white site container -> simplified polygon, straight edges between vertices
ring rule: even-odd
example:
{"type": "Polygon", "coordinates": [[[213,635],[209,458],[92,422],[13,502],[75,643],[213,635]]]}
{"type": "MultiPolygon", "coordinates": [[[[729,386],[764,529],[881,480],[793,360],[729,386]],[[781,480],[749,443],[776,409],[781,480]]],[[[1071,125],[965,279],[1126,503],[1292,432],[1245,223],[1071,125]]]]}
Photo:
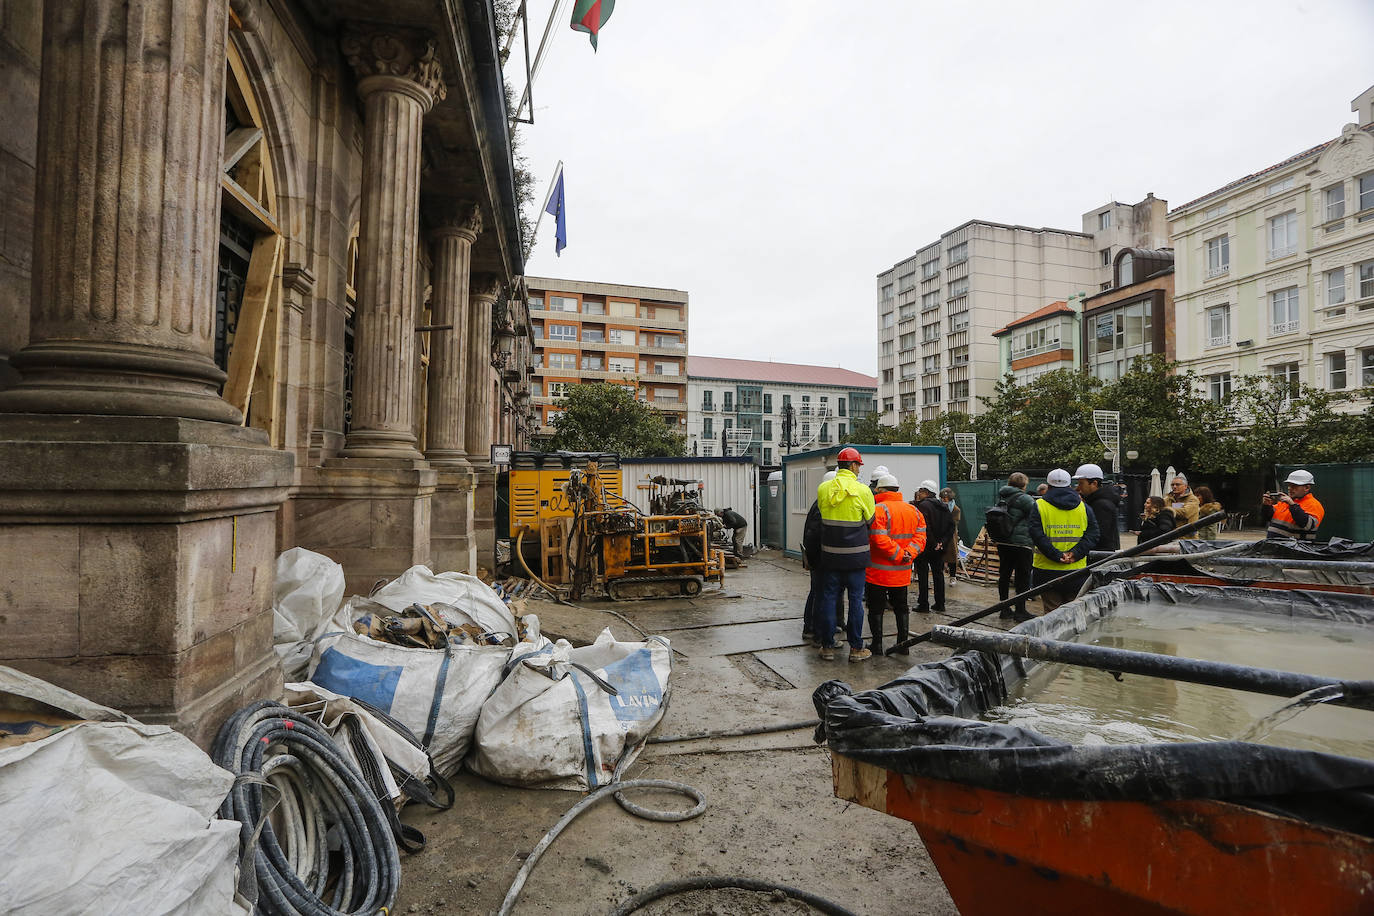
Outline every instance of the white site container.
{"type": "Polygon", "coordinates": [[[872,470],[882,464],[898,479],[902,496],[907,501],[912,501],[918,486],[925,480],[933,480],[938,488],[946,485],[946,455],[944,447],[934,446],[860,445],[837,446],[783,456],[782,485],[785,496],[785,509],[783,513],[783,539],[785,555],[800,558],[802,535],[807,514],[816,497],[816,491],[826,471],[836,467],[836,457],[842,448],[853,447],[860,451],[864,464],[859,470],[860,480],[867,485],[872,470]]]}
{"type": "Polygon", "coordinates": [[[758,547],[758,484],[759,468],[750,456],[736,457],[632,458],[621,458],[622,496],[646,514],[650,511],[650,479],[658,475],[669,479],[696,480],[703,482],[701,499],[704,508],[711,510],[731,508],[748,521],[745,543],[758,547]]]}

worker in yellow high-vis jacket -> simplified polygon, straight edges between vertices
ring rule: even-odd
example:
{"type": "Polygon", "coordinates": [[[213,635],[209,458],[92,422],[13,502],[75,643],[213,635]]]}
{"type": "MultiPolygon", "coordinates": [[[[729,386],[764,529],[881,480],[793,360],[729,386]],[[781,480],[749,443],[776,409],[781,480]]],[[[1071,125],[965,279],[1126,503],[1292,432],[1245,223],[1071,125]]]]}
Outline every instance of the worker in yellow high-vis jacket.
{"type": "Polygon", "coordinates": [[[1086,567],[1088,554],[1098,542],[1099,532],[1095,514],[1090,511],[1079,494],[1071,489],[1072,478],[1065,469],[1055,469],[1047,476],[1048,490],[1036,503],[1036,511],[1029,516],[1029,534],[1035,548],[1033,560],[1032,588],[1053,581],[1057,584],[1040,594],[1046,614],[1075,597],[1081,587],[1084,576],[1075,572],[1086,567]]]}

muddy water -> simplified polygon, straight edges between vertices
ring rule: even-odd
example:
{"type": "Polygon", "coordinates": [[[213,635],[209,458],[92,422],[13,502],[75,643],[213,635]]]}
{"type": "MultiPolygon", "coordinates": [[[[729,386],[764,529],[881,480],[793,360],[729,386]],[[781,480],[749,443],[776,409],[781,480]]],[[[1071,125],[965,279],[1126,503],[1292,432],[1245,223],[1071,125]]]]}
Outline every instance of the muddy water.
{"type": "MultiPolygon", "coordinates": [[[[1119,682],[1107,671],[1042,663],[1004,706],[988,711],[983,719],[1030,728],[1045,735],[1076,743],[1123,744],[1237,739],[1259,720],[1284,704],[1283,698],[1127,674],[1119,682]]],[[[1183,608],[1127,602],[1078,638],[1083,643],[1349,679],[1374,678],[1374,632],[1368,627],[1237,611],[1223,606],[1190,605],[1183,608]]],[[[1374,759],[1374,712],[1324,705],[1302,711],[1257,741],[1263,743],[1374,759]]]]}

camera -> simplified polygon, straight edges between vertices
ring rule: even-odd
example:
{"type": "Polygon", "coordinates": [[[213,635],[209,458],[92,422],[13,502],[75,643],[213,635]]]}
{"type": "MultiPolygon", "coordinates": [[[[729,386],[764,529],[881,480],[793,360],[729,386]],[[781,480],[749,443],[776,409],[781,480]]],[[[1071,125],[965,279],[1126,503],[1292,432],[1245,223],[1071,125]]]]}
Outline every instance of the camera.
{"type": "Polygon", "coordinates": [[[1279,492],[1269,492],[1264,495],[1272,502],[1277,503],[1282,501],[1282,497],[1287,494],[1279,492]]]}

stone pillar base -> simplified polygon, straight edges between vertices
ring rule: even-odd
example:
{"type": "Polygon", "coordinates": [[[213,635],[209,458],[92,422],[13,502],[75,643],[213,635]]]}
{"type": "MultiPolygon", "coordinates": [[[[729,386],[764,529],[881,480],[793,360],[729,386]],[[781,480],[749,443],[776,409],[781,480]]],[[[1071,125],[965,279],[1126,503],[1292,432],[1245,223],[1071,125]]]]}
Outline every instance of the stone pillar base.
{"type": "Polygon", "coordinates": [[[432,565],[436,572],[454,571],[476,575],[477,559],[473,538],[474,524],[474,496],[475,476],[468,466],[437,466],[438,479],[434,496],[431,529],[432,565]]]}
{"type": "Polygon", "coordinates": [[[243,702],[280,696],[281,675],[272,648],[276,514],[292,480],[293,456],[270,448],[262,431],[197,420],[161,417],[0,415],[0,564],[0,661],[146,721],[170,724],[206,747],[226,715],[243,702]]]}
{"type": "Polygon", "coordinates": [[[493,575],[496,566],[495,549],[495,522],[497,469],[489,464],[473,466],[474,481],[473,500],[473,538],[475,542],[476,564],[493,575]]]}
{"type": "Polygon", "coordinates": [[[438,474],[423,461],[400,461],[389,459],[342,458],[328,459],[322,467],[302,469],[300,485],[291,504],[296,534],[296,545],[325,554],[344,567],[347,594],[368,595],[378,579],[393,579],[413,565],[431,565],[431,510],[438,474]]]}

